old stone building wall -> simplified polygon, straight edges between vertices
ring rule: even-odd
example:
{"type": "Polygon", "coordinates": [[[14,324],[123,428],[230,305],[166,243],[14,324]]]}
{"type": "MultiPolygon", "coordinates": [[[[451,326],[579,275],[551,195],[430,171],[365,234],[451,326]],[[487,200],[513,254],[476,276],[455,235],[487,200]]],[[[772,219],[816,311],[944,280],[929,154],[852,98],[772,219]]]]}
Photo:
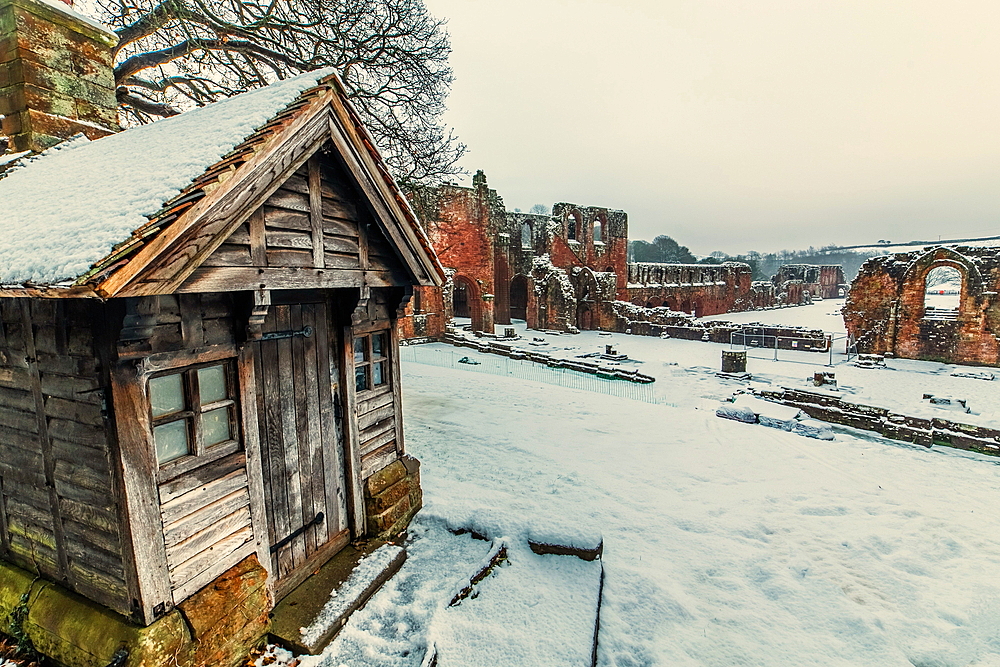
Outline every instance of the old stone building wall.
{"type": "Polygon", "coordinates": [[[905,358],[936,360],[951,363],[1000,365],[1000,254],[1000,248],[959,247],[933,247],[918,251],[872,258],[864,264],[851,286],[843,312],[848,331],[862,353],[889,354],[905,358]],[[957,309],[952,310],[935,309],[927,303],[927,275],[937,267],[949,267],[957,270],[962,280],[957,309]]]}
{"type": "MultiPolygon", "coordinates": [[[[439,303],[437,297],[422,289],[417,299],[425,302],[427,308],[441,307],[440,322],[433,310],[426,311],[436,316],[424,322],[432,326],[425,335],[441,335],[444,323],[454,316],[470,317],[475,330],[492,332],[495,324],[494,303],[497,291],[498,256],[506,253],[505,240],[501,235],[506,231],[506,214],[502,200],[495,190],[490,189],[482,172],[477,172],[471,188],[452,185],[414,189],[410,194],[411,201],[442,264],[452,271],[439,303]]],[[[407,315],[415,313],[412,300],[407,315]]],[[[411,321],[402,326],[417,328],[411,321]]],[[[423,314],[425,306],[421,305],[419,312],[423,314]]]]}
{"type": "Polygon", "coordinates": [[[752,271],[748,264],[737,262],[727,262],[719,265],[684,264],[633,263],[628,265],[627,299],[622,299],[637,305],[653,308],[665,306],[674,311],[703,316],[748,310],[754,307],[752,296],[752,271]]]}
{"type": "Polygon", "coordinates": [[[842,267],[838,265],[823,265],[789,264],[781,266],[772,278],[778,294],[787,294],[784,298],[778,296],[780,303],[795,304],[807,303],[817,296],[825,299],[845,296],[848,285],[842,267]],[[790,289],[787,286],[797,283],[801,284],[790,289]]]}
{"type": "Polygon", "coordinates": [[[441,261],[450,275],[445,288],[416,288],[404,317],[399,319],[400,337],[406,339],[443,336],[447,324],[454,316],[470,318],[473,330],[495,334],[495,327],[523,319],[529,328],[567,331],[593,329],[618,330],[623,324],[614,307],[616,300],[650,308],[665,306],[674,311],[703,316],[805,303],[814,295],[835,296],[845,285],[841,266],[789,265],[770,281],[753,282],[751,266],[740,262],[717,264],[628,263],[628,216],[623,210],[556,202],[549,215],[506,211],[501,197],[489,187],[482,171],[475,174],[471,188],[451,184],[417,189],[410,193],[411,201],[441,261]]]}
{"type": "Polygon", "coordinates": [[[563,203],[555,204],[551,216],[506,211],[499,195],[488,187],[484,173],[477,171],[471,188],[452,185],[418,189],[411,193],[411,201],[443,265],[451,272],[444,289],[418,288],[399,323],[401,338],[440,337],[447,322],[454,316],[471,318],[472,329],[492,333],[496,325],[510,324],[513,319],[524,319],[530,328],[567,330],[610,328],[616,320],[610,304],[626,295],[628,227],[625,211],[563,203]]]}
{"type": "Polygon", "coordinates": [[[117,105],[111,51],[118,40],[113,33],[84,18],[71,9],[72,2],[53,3],[42,0],[0,0],[0,153],[38,152],[80,132],[94,140],[117,131],[117,105]]]}

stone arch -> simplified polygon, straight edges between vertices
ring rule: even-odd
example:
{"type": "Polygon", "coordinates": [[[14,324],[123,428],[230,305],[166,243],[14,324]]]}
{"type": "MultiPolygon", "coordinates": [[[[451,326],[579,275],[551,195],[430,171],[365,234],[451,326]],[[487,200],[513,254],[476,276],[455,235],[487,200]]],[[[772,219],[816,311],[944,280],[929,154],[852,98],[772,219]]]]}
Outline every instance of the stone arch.
{"type": "Polygon", "coordinates": [[[904,358],[936,360],[951,363],[986,363],[996,365],[1000,355],[996,341],[997,337],[987,315],[990,297],[986,290],[981,272],[974,260],[946,247],[936,247],[916,256],[899,279],[897,297],[887,302],[885,331],[883,339],[877,341],[879,348],[904,358]],[[925,306],[926,278],[935,268],[948,267],[958,271],[962,283],[957,310],[947,313],[932,311],[925,306]]]}
{"type": "Polygon", "coordinates": [[[930,268],[925,275],[924,304],[925,316],[931,311],[953,311],[957,312],[961,304],[961,296],[964,280],[962,273],[955,267],[945,264],[939,264],[930,268]],[[950,286],[953,284],[955,277],[957,277],[959,289],[957,294],[951,294],[950,286]],[[930,284],[933,278],[935,284],[930,284]],[[942,287],[947,284],[949,287],[942,287]]]}
{"type": "Polygon", "coordinates": [[[652,297],[648,302],[649,305],[647,307],[657,308],[663,305],[663,300],[658,297],[652,297]]]}
{"type": "Polygon", "coordinates": [[[595,219],[593,223],[593,241],[596,243],[603,243],[606,232],[606,221],[603,216],[599,215],[595,219]]]}
{"type": "Polygon", "coordinates": [[[530,279],[525,274],[517,274],[511,279],[509,291],[510,315],[510,319],[528,320],[528,314],[529,296],[531,289],[530,279]]]}
{"type": "Polygon", "coordinates": [[[927,275],[936,268],[943,267],[955,268],[961,276],[962,284],[959,297],[959,313],[974,309],[982,299],[983,283],[982,276],[977,266],[966,257],[949,248],[939,247],[931,250],[914,260],[908,268],[900,285],[899,299],[903,309],[904,319],[920,319],[924,317],[924,298],[927,275]]]}
{"type": "Polygon", "coordinates": [[[599,285],[593,271],[588,268],[583,268],[576,276],[576,294],[577,304],[576,325],[578,329],[585,330],[600,328],[599,307],[602,299],[599,285]]]}
{"type": "Polygon", "coordinates": [[[458,317],[470,317],[473,331],[483,331],[484,327],[482,295],[477,282],[466,276],[459,274],[452,277],[453,286],[452,295],[453,316],[458,317]]]}

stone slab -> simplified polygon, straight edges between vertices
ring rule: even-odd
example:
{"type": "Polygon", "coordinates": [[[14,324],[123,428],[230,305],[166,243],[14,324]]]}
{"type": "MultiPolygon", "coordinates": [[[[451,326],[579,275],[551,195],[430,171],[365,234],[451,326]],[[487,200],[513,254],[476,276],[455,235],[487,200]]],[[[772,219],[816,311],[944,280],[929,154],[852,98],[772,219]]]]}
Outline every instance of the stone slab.
{"type": "Polygon", "coordinates": [[[348,545],[278,603],[273,612],[270,636],[274,642],[298,654],[317,655],[329,644],[346,622],[352,612],[362,607],[399,569],[405,561],[405,551],[365,587],[361,594],[349,605],[346,613],[336,622],[331,625],[329,631],[317,640],[307,643],[302,636],[301,628],[310,626],[330,599],[332,592],[341,588],[361,560],[387,542],[374,540],[366,542],[348,545]]]}

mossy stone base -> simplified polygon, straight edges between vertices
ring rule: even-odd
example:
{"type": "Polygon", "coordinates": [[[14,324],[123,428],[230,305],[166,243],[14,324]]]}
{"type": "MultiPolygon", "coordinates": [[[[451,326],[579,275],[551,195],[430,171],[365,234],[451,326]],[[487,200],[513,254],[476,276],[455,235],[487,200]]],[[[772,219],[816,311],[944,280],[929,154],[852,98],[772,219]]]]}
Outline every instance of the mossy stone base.
{"type": "Polygon", "coordinates": [[[412,518],[422,506],[422,491],[420,486],[419,461],[411,456],[404,456],[373,474],[364,481],[364,488],[366,519],[368,536],[377,539],[388,539],[405,530],[412,518]]]}
{"type": "Polygon", "coordinates": [[[11,635],[10,614],[21,602],[23,594],[28,593],[28,613],[21,629],[32,642],[37,651],[69,667],[105,667],[120,648],[126,648],[130,654],[125,667],[198,667],[209,664],[224,667],[237,666],[267,632],[271,602],[266,585],[266,572],[252,555],[207,586],[181,606],[189,609],[174,609],[147,627],[136,626],[124,617],[100,605],[5,562],[0,562],[0,631],[11,635]]]}

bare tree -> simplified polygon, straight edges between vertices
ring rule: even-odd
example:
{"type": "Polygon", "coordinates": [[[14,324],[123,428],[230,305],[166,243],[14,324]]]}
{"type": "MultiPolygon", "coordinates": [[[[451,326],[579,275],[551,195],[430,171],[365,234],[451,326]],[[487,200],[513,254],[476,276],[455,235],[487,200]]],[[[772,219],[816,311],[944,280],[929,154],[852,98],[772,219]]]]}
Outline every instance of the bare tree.
{"type": "Polygon", "coordinates": [[[411,183],[432,181],[457,172],[456,162],[466,149],[440,121],[452,77],[447,61],[451,47],[443,21],[431,17],[421,0],[151,0],[89,0],[96,17],[113,28],[120,39],[115,51],[115,74],[118,98],[126,124],[142,123],[274,82],[302,72],[324,67],[335,67],[396,178],[411,183]]]}

